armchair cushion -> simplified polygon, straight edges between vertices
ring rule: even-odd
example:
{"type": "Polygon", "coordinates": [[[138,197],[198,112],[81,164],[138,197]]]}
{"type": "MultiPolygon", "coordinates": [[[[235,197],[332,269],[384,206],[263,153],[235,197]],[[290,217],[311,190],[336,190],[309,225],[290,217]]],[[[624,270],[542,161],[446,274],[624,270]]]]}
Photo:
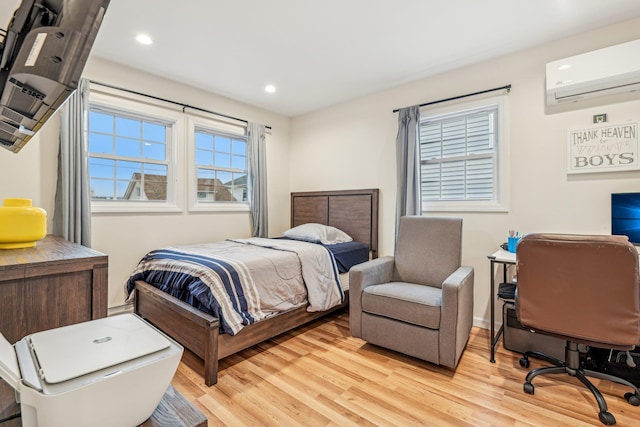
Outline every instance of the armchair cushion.
{"type": "Polygon", "coordinates": [[[362,311],[432,329],[439,329],[440,325],[442,296],[442,290],[438,288],[402,282],[391,282],[383,284],[370,286],[364,289],[362,296],[362,311]]]}

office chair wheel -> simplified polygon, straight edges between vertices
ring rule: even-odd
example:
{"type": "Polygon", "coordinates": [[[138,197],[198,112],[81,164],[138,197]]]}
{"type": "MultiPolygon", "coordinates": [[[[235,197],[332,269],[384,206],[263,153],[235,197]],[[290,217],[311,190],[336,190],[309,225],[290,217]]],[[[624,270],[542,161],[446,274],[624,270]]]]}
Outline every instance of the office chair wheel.
{"type": "Polygon", "coordinates": [[[528,368],[529,368],[530,364],[528,358],[522,357],[519,361],[521,367],[528,368]]]}
{"type": "Polygon", "coordinates": [[[614,425],[616,424],[616,420],[614,416],[610,413],[606,411],[602,411],[600,412],[599,413],[599,418],[602,423],[606,425],[614,425]]]}
{"type": "Polygon", "coordinates": [[[525,382],[523,386],[523,389],[525,393],[533,395],[534,393],[534,386],[533,384],[529,382],[525,382]]]}
{"type": "Polygon", "coordinates": [[[640,397],[635,393],[629,392],[624,395],[624,397],[627,401],[629,403],[634,406],[639,406],[640,404],[640,397]]]}

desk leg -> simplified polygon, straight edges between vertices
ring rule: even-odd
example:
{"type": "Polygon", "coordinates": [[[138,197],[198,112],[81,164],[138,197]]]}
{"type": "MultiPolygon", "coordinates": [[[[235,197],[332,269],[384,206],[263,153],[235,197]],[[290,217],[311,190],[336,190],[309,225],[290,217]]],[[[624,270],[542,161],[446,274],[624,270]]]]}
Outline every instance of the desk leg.
{"type": "Polygon", "coordinates": [[[490,362],[495,363],[495,358],[494,360],[495,352],[495,347],[499,341],[504,331],[504,324],[502,324],[499,329],[496,335],[492,338],[491,349],[491,358],[490,362]]]}
{"type": "Polygon", "coordinates": [[[490,344],[490,362],[495,364],[495,346],[496,340],[494,335],[495,331],[495,322],[494,318],[495,306],[495,262],[492,258],[490,262],[491,266],[490,271],[491,275],[490,282],[490,328],[491,335],[490,344]]]}
{"type": "Polygon", "coordinates": [[[503,283],[507,283],[507,274],[508,266],[507,264],[503,264],[503,283]]]}
{"type": "MultiPolygon", "coordinates": [[[[491,333],[490,356],[490,362],[495,364],[495,348],[504,331],[504,324],[501,325],[496,335],[495,332],[495,273],[495,262],[492,258],[491,263],[491,292],[490,296],[491,302],[491,315],[490,324],[491,333]]],[[[501,263],[503,268],[503,282],[506,283],[507,281],[507,264],[501,263]]]]}

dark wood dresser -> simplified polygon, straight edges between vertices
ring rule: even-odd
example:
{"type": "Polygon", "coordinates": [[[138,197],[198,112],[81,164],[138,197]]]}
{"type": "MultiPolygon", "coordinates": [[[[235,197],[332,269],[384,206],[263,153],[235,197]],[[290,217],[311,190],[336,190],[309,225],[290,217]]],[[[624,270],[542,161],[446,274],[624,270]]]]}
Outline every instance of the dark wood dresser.
{"type": "Polygon", "coordinates": [[[37,243],[34,248],[0,250],[0,331],[11,344],[29,334],[40,331],[99,318],[106,317],[107,313],[108,271],[108,257],[104,254],[83,246],[49,235],[37,243]]]}

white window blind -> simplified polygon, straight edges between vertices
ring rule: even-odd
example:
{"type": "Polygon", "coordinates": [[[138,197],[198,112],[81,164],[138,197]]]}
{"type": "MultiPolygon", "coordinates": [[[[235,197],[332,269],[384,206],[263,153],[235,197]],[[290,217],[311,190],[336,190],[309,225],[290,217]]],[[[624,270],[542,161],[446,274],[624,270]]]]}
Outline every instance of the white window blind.
{"type": "Polygon", "coordinates": [[[423,201],[491,201],[497,199],[498,126],[499,106],[495,104],[475,109],[450,113],[423,119],[420,126],[421,181],[421,193],[423,201]]]}

